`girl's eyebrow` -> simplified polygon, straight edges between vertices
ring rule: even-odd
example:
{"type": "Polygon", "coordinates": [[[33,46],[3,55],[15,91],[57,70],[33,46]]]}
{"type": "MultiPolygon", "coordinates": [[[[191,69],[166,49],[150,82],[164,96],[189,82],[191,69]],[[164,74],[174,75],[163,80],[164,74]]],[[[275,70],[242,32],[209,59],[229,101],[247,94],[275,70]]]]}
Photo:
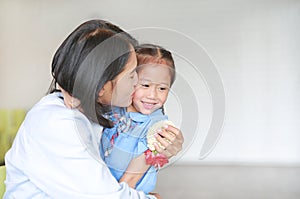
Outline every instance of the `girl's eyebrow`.
{"type": "Polygon", "coordinates": [[[147,81],[151,82],[151,80],[143,78],[142,78],[138,80],[141,81],[147,81]]]}
{"type": "Polygon", "coordinates": [[[169,87],[169,84],[167,83],[161,82],[163,83],[159,83],[165,85],[168,87],[169,87]]]}
{"type": "Polygon", "coordinates": [[[148,82],[158,84],[163,84],[167,86],[169,86],[169,84],[164,82],[157,83],[152,81],[148,79],[142,78],[143,79],[139,79],[139,83],[140,81],[144,82],[148,82]]]}

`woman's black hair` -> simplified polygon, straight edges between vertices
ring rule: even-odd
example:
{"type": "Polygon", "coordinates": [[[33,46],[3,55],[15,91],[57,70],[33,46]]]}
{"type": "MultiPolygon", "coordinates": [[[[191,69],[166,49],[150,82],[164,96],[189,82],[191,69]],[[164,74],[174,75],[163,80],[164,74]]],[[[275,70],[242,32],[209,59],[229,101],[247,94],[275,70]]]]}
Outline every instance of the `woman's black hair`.
{"type": "Polygon", "coordinates": [[[80,104],[84,114],[93,121],[105,127],[111,127],[112,123],[102,115],[110,111],[110,106],[104,105],[97,102],[99,93],[105,83],[115,78],[124,68],[132,52],[132,46],[134,47],[138,43],[135,39],[118,27],[108,22],[101,20],[92,20],[84,23],[78,27],[68,36],[55,53],[52,63],[52,71],[53,81],[49,89],[50,92],[56,92],[56,83],[58,85],[72,96],[80,100],[80,104]]]}

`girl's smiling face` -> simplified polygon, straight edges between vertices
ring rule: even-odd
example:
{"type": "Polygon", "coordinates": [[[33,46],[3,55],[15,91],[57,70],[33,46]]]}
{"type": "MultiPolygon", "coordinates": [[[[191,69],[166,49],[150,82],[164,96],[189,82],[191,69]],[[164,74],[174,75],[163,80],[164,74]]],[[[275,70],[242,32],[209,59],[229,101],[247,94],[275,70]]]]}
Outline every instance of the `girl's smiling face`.
{"type": "Polygon", "coordinates": [[[149,64],[140,66],[141,68],[138,73],[138,83],[136,86],[135,91],[133,95],[133,106],[135,111],[139,112],[143,114],[150,114],[163,106],[167,99],[170,87],[171,78],[170,67],[166,65],[149,64]]]}

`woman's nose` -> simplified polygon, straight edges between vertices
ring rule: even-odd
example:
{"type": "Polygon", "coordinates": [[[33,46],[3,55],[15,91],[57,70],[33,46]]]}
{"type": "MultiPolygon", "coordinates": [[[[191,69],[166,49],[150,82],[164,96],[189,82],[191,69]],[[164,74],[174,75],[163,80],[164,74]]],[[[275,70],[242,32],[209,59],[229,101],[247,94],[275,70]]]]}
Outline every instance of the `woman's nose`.
{"type": "Polygon", "coordinates": [[[133,81],[133,85],[136,86],[138,82],[138,76],[136,72],[135,72],[133,81]]]}

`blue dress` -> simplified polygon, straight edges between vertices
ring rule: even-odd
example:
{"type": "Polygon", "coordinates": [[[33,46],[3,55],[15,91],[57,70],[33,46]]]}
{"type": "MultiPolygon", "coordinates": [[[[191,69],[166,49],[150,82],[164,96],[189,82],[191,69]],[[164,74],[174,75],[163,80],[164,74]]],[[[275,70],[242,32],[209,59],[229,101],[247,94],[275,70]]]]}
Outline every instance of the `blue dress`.
{"type": "MultiPolygon", "coordinates": [[[[140,113],[134,112],[126,112],[126,108],[121,108],[115,107],[111,113],[107,116],[110,120],[114,122],[114,126],[111,128],[105,128],[102,135],[100,145],[100,153],[102,158],[105,162],[109,168],[114,177],[119,181],[123,175],[132,159],[142,154],[148,149],[147,144],[147,137],[148,128],[152,126],[155,123],[162,120],[167,120],[168,118],[163,113],[161,108],[149,115],[145,115],[140,113]]],[[[140,190],[145,192],[146,194],[154,190],[156,182],[157,175],[156,168],[152,165],[136,185],[136,190],[140,190]]]]}

